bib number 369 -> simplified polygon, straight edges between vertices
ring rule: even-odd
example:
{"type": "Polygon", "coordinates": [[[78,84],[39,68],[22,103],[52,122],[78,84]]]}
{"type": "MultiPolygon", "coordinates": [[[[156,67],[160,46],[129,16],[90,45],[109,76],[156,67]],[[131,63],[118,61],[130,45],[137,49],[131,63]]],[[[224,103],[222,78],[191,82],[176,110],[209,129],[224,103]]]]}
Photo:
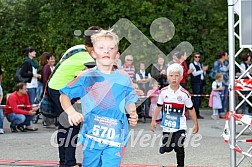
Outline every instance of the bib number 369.
{"type": "Polygon", "coordinates": [[[110,140],[114,139],[116,134],[114,133],[116,133],[114,128],[110,128],[103,126],[98,125],[94,125],[93,128],[92,133],[93,135],[98,137],[103,138],[112,139],[110,140]]]}

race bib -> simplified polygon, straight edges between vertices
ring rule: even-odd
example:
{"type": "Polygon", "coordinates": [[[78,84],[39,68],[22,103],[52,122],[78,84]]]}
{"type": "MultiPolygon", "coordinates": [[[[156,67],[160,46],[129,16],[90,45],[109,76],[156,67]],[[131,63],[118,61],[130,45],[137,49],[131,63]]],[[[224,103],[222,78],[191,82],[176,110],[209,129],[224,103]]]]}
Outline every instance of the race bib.
{"type": "Polygon", "coordinates": [[[100,143],[106,144],[114,146],[119,146],[121,142],[122,144],[123,138],[123,123],[119,120],[116,119],[103,116],[99,116],[94,114],[90,114],[87,120],[85,125],[84,123],[84,127],[86,132],[86,137],[87,137],[100,143]]]}
{"type": "Polygon", "coordinates": [[[180,129],[180,116],[176,115],[164,114],[164,116],[161,123],[161,126],[164,127],[176,129],[180,129]]]}

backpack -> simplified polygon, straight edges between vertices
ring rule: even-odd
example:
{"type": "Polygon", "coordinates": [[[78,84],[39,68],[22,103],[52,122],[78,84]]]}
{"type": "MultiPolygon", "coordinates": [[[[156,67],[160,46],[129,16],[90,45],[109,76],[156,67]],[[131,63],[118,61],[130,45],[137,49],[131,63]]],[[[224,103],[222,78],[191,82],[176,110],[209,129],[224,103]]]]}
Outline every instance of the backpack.
{"type": "Polygon", "coordinates": [[[28,77],[29,78],[23,77],[21,75],[21,73],[20,73],[24,63],[19,67],[17,68],[14,76],[14,81],[20,83],[18,82],[27,83],[30,78],[28,77]]]}

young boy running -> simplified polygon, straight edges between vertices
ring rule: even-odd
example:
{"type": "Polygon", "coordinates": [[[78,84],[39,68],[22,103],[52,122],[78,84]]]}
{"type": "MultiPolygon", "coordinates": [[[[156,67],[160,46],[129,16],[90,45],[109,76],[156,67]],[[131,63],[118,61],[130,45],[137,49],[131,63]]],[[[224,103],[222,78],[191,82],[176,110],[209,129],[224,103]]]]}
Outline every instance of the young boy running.
{"type": "Polygon", "coordinates": [[[161,127],[163,127],[163,134],[162,145],[160,148],[159,152],[162,154],[170,152],[173,150],[176,152],[177,163],[178,167],[184,167],[184,163],[185,153],[183,144],[186,136],[187,125],[186,124],[186,118],[184,114],[185,112],[185,107],[188,108],[193,121],[194,122],[193,133],[197,133],[199,128],[198,127],[198,123],[196,113],[188,91],[183,88],[179,84],[183,76],[183,68],[180,64],[174,63],[168,67],[167,71],[167,75],[170,85],[162,89],[158,100],[156,109],[154,114],[152,118],[151,127],[152,132],[156,127],[156,119],[163,106],[163,118],[161,123],[161,127]]]}
{"type": "Polygon", "coordinates": [[[113,70],[113,65],[116,59],[118,59],[120,55],[118,51],[118,36],[110,30],[101,30],[101,31],[91,36],[92,43],[94,48],[91,52],[92,57],[96,60],[96,67],[85,71],[81,73],[65,87],[61,91],[61,95],[60,100],[63,108],[68,115],[69,123],[76,125],[84,121],[81,133],[78,140],[84,145],[84,157],[82,165],[86,167],[98,167],[119,166],[122,156],[122,147],[126,145],[128,134],[128,123],[133,126],[137,124],[138,117],[136,111],[136,107],[134,103],[137,101],[137,96],[134,91],[129,77],[126,72],[119,70],[113,70]],[[82,105],[82,114],[76,111],[69,100],[76,97],[81,97],[82,105]],[[127,120],[125,108],[131,117],[127,120]]]}

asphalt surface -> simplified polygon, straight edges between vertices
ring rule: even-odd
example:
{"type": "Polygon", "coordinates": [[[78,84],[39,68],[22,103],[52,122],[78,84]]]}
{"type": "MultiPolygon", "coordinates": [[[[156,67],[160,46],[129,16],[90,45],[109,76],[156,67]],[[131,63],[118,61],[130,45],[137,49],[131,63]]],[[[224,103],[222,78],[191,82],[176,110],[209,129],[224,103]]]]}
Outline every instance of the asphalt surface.
{"type": "MultiPolygon", "coordinates": [[[[10,133],[9,123],[5,118],[4,126],[5,134],[0,135],[0,166],[41,166],[46,162],[57,163],[58,157],[57,147],[55,143],[56,130],[53,128],[43,128],[41,124],[41,118],[38,123],[32,126],[40,128],[35,132],[26,132],[10,133]],[[24,164],[18,163],[14,162],[24,162],[24,164]]],[[[228,144],[225,143],[221,135],[223,131],[225,123],[225,120],[212,120],[210,116],[212,112],[209,110],[200,111],[205,118],[206,119],[200,119],[199,122],[200,132],[196,135],[191,135],[191,129],[193,126],[192,120],[188,120],[188,135],[185,143],[186,157],[185,162],[188,167],[201,167],[205,166],[212,167],[226,167],[230,166],[230,150],[228,144]]],[[[146,166],[152,167],[152,165],[161,166],[176,166],[176,159],[175,152],[167,153],[162,155],[158,153],[162,130],[159,126],[154,133],[150,131],[150,119],[147,119],[147,123],[142,123],[140,120],[136,127],[131,127],[131,135],[122,163],[125,167],[146,166]]],[[[82,156],[82,147],[78,146],[76,154],[78,162],[81,162],[82,156]]],[[[242,167],[252,167],[252,163],[249,162],[247,157],[239,166],[242,167]]],[[[252,138],[251,126],[250,130],[246,130],[244,135],[240,138],[252,138]]],[[[246,151],[252,146],[251,143],[244,143],[240,145],[243,150],[246,151]]],[[[237,125],[237,132],[241,131],[243,125],[237,125]]],[[[240,153],[237,153],[237,163],[242,156],[240,153]]]]}

